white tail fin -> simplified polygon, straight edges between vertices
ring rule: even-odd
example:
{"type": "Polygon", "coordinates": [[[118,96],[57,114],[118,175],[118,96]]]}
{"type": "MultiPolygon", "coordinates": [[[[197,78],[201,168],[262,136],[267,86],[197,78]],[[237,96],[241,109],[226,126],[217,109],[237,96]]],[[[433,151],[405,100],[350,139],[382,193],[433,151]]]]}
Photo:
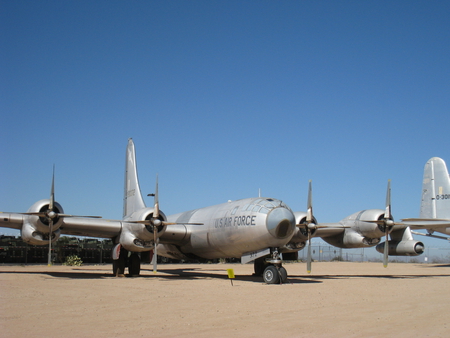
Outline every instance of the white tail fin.
{"type": "Polygon", "coordinates": [[[427,218],[450,219],[450,179],[446,164],[441,158],[433,157],[426,164],[424,169],[423,184],[420,218],[427,218]]]}
{"type": "Polygon", "coordinates": [[[124,219],[130,216],[134,212],[138,210],[146,207],[141,194],[137,173],[135,150],[135,147],[132,139],[130,138],[128,142],[126,153],[125,173],[124,196],[124,204],[123,217],[124,219]]]}

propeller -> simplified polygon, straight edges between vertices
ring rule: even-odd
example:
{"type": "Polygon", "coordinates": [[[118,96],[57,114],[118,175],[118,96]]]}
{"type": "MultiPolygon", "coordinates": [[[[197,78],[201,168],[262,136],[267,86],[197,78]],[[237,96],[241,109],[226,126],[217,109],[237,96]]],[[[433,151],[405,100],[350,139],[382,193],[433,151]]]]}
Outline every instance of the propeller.
{"type": "Polygon", "coordinates": [[[388,264],[388,255],[389,247],[388,243],[389,235],[389,227],[394,225],[394,221],[392,220],[391,207],[391,188],[390,186],[391,180],[388,180],[388,184],[386,198],[386,206],[385,211],[384,218],[382,219],[385,231],[385,241],[383,257],[383,266],[386,268],[388,264]]]}
{"type": "Polygon", "coordinates": [[[388,265],[389,241],[389,232],[391,227],[397,224],[403,224],[401,223],[395,223],[392,216],[391,211],[391,180],[388,180],[387,190],[386,197],[386,203],[385,212],[382,219],[374,221],[372,220],[366,221],[365,219],[363,222],[375,223],[384,227],[385,235],[385,239],[383,255],[383,265],[386,269],[388,265]]]}
{"type": "Polygon", "coordinates": [[[311,235],[313,230],[315,229],[316,225],[314,222],[313,216],[312,197],[312,182],[310,179],[309,184],[308,194],[307,209],[307,215],[306,220],[308,235],[308,244],[307,265],[307,273],[311,273],[312,256],[311,253],[311,235]]]}
{"type": "Polygon", "coordinates": [[[307,208],[307,212],[306,219],[305,223],[299,224],[297,224],[297,227],[303,227],[306,229],[308,237],[307,261],[307,273],[311,273],[311,265],[312,260],[311,247],[311,239],[312,231],[316,229],[318,227],[315,223],[313,215],[312,196],[312,182],[310,179],[309,184],[308,195],[307,208]]]}
{"type": "Polygon", "coordinates": [[[153,265],[153,271],[156,275],[157,271],[157,246],[159,239],[157,236],[158,229],[157,228],[161,226],[181,224],[199,225],[203,225],[203,223],[183,223],[169,222],[163,221],[159,219],[160,213],[159,205],[158,182],[158,174],[156,177],[156,185],[154,194],[149,194],[146,196],[154,196],[154,209],[153,214],[151,218],[146,220],[130,222],[131,223],[135,223],[142,224],[153,227],[154,246],[153,265]]]}
{"type": "Polygon", "coordinates": [[[48,262],[48,266],[51,266],[51,248],[52,238],[53,226],[53,222],[54,218],[58,215],[54,212],[54,200],[55,202],[54,196],[55,198],[54,189],[54,174],[55,168],[53,165],[52,183],[50,197],[50,202],[48,211],[49,223],[49,241],[48,262]]]}
{"type": "Polygon", "coordinates": [[[48,219],[49,232],[48,236],[49,236],[48,260],[48,266],[51,266],[51,253],[53,230],[54,220],[60,217],[77,217],[98,218],[102,218],[99,216],[76,216],[62,213],[58,213],[58,211],[55,207],[55,199],[54,184],[55,170],[55,166],[53,165],[52,183],[51,188],[49,205],[47,210],[39,212],[30,212],[22,213],[20,214],[31,215],[48,219]]]}
{"type": "Polygon", "coordinates": [[[154,200],[154,211],[152,219],[153,228],[154,240],[154,246],[153,267],[153,273],[156,274],[157,272],[157,244],[158,239],[156,233],[157,235],[157,226],[162,224],[160,223],[162,223],[159,219],[159,206],[158,185],[158,174],[156,177],[156,184],[154,200]]]}

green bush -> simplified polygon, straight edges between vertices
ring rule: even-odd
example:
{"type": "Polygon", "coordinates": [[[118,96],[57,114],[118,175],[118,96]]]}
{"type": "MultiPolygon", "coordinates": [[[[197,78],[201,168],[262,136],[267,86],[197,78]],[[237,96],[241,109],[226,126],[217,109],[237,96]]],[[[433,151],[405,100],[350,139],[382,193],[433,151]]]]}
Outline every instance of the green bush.
{"type": "Polygon", "coordinates": [[[81,259],[81,258],[76,255],[70,255],[72,256],[67,256],[65,261],[63,264],[63,265],[72,266],[81,266],[83,263],[81,259]]]}

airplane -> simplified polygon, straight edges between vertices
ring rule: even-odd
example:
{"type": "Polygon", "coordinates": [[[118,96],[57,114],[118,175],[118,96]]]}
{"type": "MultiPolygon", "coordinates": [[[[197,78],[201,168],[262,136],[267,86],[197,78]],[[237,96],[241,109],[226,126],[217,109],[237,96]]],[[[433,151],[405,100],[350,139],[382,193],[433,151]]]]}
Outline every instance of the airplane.
{"type": "Polygon", "coordinates": [[[414,218],[402,219],[402,222],[407,223],[411,229],[427,229],[427,234],[419,232],[413,231],[413,234],[442,239],[450,241],[450,237],[446,236],[435,235],[434,231],[446,235],[450,235],[450,178],[446,164],[444,160],[438,157],[433,157],[425,163],[422,187],[422,194],[420,214],[419,218],[414,218]]]}
{"type": "Polygon", "coordinates": [[[311,272],[311,237],[320,237],[329,244],[342,248],[356,248],[378,246],[384,255],[383,264],[387,266],[387,255],[420,255],[424,249],[423,243],[413,240],[409,226],[394,222],[391,213],[390,180],[388,184],[385,210],[375,209],[359,211],[336,223],[319,224],[313,214],[311,180],[309,184],[307,212],[295,212],[281,200],[267,197],[247,198],[167,216],[160,210],[159,203],[157,175],[153,207],[147,207],[142,197],[138,179],[134,141],[130,138],[127,143],[124,194],[123,220],[111,220],[88,216],[78,216],[65,214],[62,207],[55,199],[53,174],[50,198],[36,202],[24,213],[1,213],[0,227],[19,229],[24,242],[34,245],[49,245],[48,265],[51,265],[51,246],[62,234],[112,239],[114,244],[113,251],[113,273],[117,276],[124,276],[126,266],[130,276],[139,276],[141,268],[140,252],[153,251],[153,271],[157,273],[157,255],[175,259],[192,260],[207,260],[225,258],[240,258],[242,264],[253,262],[255,275],[262,276],[265,283],[270,284],[286,283],[288,275],[282,260],[298,260],[298,252],[308,244],[307,271],[311,272]],[[391,240],[380,243],[382,237],[388,238],[390,234],[391,240]]]}

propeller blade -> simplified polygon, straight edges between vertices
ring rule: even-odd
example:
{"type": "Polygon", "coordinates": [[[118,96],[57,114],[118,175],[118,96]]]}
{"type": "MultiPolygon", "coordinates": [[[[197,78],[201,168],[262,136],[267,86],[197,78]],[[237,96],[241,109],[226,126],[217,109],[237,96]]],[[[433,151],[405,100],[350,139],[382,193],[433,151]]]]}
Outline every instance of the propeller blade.
{"type": "Polygon", "coordinates": [[[159,204],[158,187],[158,174],[156,177],[156,186],[154,200],[154,211],[153,216],[154,218],[158,218],[159,216],[159,204]]]}
{"type": "Polygon", "coordinates": [[[384,268],[387,268],[388,264],[388,249],[389,247],[388,242],[389,230],[387,226],[386,226],[384,250],[383,257],[383,264],[384,268]]]}
{"type": "Polygon", "coordinates": [[[389,178],[388,183],[386,197],[386,207],[383,222],[384,220],[385,232],[385,243],[383,255],[383,265],[386,269],[388,265],[389,239],[389,225],[394,224],[392,220],[391,207],[391,181],[389,178]]]}
{"type": "Polygon", "coordinates": [[[308,244],[307,261],[307,273],[311,273],[311,263],[312,259],[311,250],[311,232],[308,228],[308,244]]]}
{"type": "Polygon", "coordinates": [[[55,167],[53,164],[53,169],[52,182],[50,198],[49,210],[53,212],[55,199],[54,188],[54,181],[55,171],[55,167]]]}
{"type": "Polygon", "coordinates": [[[51,258],[51,253],[52,239],[53,221],[54,220],[50,219],[49,224],[49,242],[48,259],[48,266],[50,266],[52,265],[51,258]]]}
{"type": "MultiPolygon", "coordinates": [[[[170,222],[160,221],[161,225],[204,225],[204,223],[184,223],[170,222]]],[[[128,221],[128,223],[132,223],[148,225],[150,226],[153,225],[152,220],[143,220],[139,221],[128,221]]]]}
{"type": "MultiPolygon", "coordinates": [[[[156,176],[156,183],[154,201],[154,211],[152,221],[153,222],[154,220],[159,218],[159,204],[158,183],[158,173],[156,176]]],[[[157,230],[158,232],[157,226],[153,223],[154,244],[153,268],[153,273],[156,274],[157,272],[157,230]]]]}
{"type": "Polygon", "coordinates": [[[391,211],[391,189],[390,184],[391,186],[391,181],[389,178],[388,183],[386,198],[386,206],[384,218],[387,220],[392,218],[391,211]]]}
{"type": "Polygon", "coordinates": [[[93,216],[77,215],[73,215],[58,213],[57,216],[62,217],[75,217],[92,218],[103,218],[100,216],[93,216]]]}
{"type": "Polygon", "coordinates": [[[48,261],[48,266],[52,266],[51,257],[52,235],[53,229],[53,218],[57,216],[54,212],[55,199],[54,186],[55,169],[55,165],[53,165],[52,183],[51,187],[50,198],[49,207],[47,211],[47,215],[49,219],[49,240],[48,261]],[[49,217],[51,213],[52,217],[49,217]]]}
{"type": "Polygon", "coordinates": [[[309,225],[310,221],[311,223],[313,218],[312,201],[312,182],[313,181],[309,180],[308,198],[307,205],[307,216],[306,221],[309,225]]]}
{"type": "Polygon", "coordinates": [[[153,273],[156,274],[157,272],[157,239],[156,235],[157,229],[155,225],[154,227],[154,248],[153,265],[153,273]]]}

